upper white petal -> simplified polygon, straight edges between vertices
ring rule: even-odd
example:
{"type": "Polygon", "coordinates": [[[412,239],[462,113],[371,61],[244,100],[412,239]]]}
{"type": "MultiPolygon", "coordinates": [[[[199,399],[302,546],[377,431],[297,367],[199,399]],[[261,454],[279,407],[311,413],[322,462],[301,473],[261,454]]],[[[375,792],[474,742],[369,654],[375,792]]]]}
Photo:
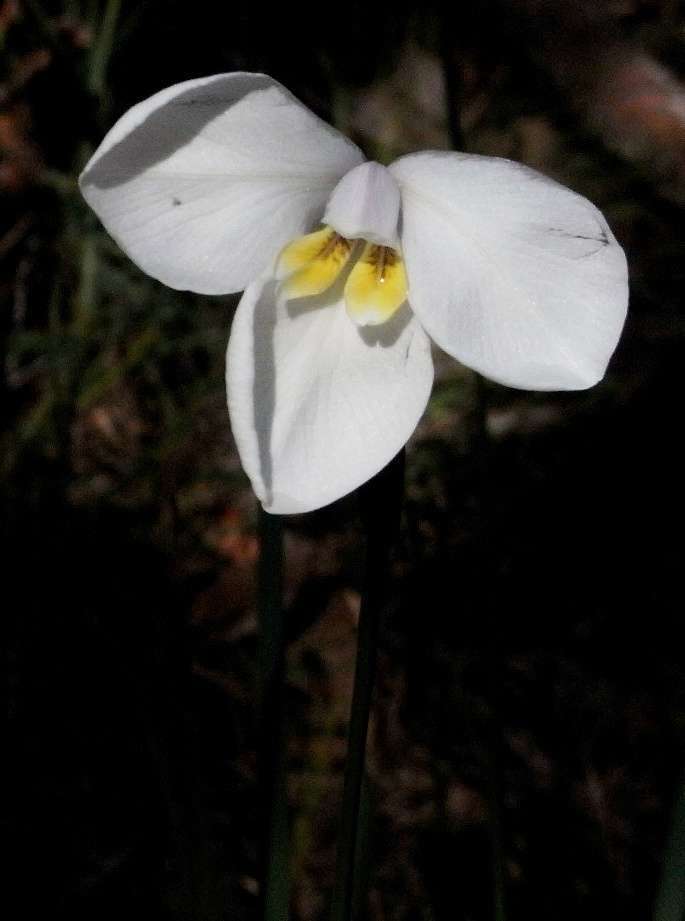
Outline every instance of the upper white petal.
{"type": "Polygon", "coordinates": [[[230,73],[192,80],[167,88],[129,110],[109,132],[79,178],[82,192],[115,240],[144,271],[174,288],[212,294],[241,290],[270,264],[282,246],[320,220],[327,200],[338,179],[364,158],[356,146],[313,114],[276,81],[260,74],[230,73]]]}
{"type": "Polygon", "coordinates": [[[269,280],[252,284],[243,295],[233,323],[227,354],[227,390],[231,421],[241,460],[264,507],[274,513],[299,513],[321,507],[350,492],[384,467],[406,443],[424,410],[432,387],[433,371],[429,339],[406,306],[387,325],[360,330],[346,314],[339,286],[326,296],[277,304],[276,282],[269,280]]]}
{"type": "Polygon", "coordinates": [[[347,239],[361,239],[381,245],[396,247],[398,242],[398,222],[400,206],[400,193],[397,183],[387,168],[378,163],[371,161],[358,165],[343,177],[334,190],[328,203],[323,221],[347,239]]]}
{"type": "Polygon", "coordinates": [[[427,331],[444,350],[491,379],[513,387],[547,390],[584,389],[602,379],[625,320],[628,296],[626,259],[600,211],[583,197],[528,168],[506,160],[461,154],[436,152],[406,156],[389,167],[401,187],[402,199],[402,246],[407,267],[410,303],[427,331]]]}

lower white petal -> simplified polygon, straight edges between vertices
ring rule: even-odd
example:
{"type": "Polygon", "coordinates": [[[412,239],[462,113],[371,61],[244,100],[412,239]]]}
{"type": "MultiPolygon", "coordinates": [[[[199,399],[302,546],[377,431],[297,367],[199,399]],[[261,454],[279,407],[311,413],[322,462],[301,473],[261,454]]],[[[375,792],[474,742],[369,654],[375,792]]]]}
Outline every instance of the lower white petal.
{"type": "Polygon", "coordinates": [[[493,158],[438,152],[407,156],[389,167],[400,186],[402,197],[402,246],[407,268],[410,303],[430,336],[451,355],[493,380],[514,387],[544,390],[583,389],[601,380],[619,337],[625,318],[628,298],[626,258],[599,210],[584,198],[523,165],[493,158]]]}
{"type": "Polygon", "coordinates": [[[384,467],[407,442],[424,411],[432,387],[433,370],[429,339],[406,305],[385,325],[361,330],[346,314],[340,284],[326,295],[278,304],[277,283],[270,279],[251,284],[243,295],[234,320],[227,353],[227,388],[230,417],[241,460],[264,507],[274,513],[300,513],[321,507],[352,491],[384,467]]]}
{"type": "Polygon", "coordinates": [[[174,288],[213,295],[239,291],[270,266],[283,245],[320,221],[328,197],[340,177],[364,159],[356,146],[313,114],[277,82],[261,74],[229,73],[188,81],[163,90],[125,113],[109,132],[85,168],[79,181],[82,193],[115,240],[143,271],[174,288]]]}

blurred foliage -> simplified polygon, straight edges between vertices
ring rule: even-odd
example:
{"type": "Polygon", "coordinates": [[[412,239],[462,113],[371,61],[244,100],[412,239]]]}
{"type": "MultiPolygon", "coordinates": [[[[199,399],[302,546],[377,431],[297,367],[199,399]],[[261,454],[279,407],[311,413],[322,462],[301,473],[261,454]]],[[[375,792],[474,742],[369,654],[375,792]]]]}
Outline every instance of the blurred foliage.
{"type": "MultiPolygon", "coordinates": [[[[150,0],[4,0],[0,5],[0,291],[3,331],[1,468],[10,718],[9,820],[20,917],[118,918],[131,911],[162,919],[248,918],[255,914],[254,635],[255,508],[231,441],[223,392],[224,353],[234,301],[175,293],[142,276],[102,231],[78,194],[75,178],[107,127],[130,105],[167,84],[223,70],[265,69],[382,161],[420,147],[450,147],[520,159],[589,196],[603,209],[630,257],[632,298],[629,322],[606,381],[591,392],[571,395],[518,393],[485,382],[438,354],[435,395],[410,448],[405,527],[386,624],[371,753],[376,809],[370,918],[432,921],[493,918],[493,882],[501,868],[507,919],[643,919],[651,913],[682,750],[685,715],[685,665],[680,634],[683,502],[680,392],[685,330],[681,309],[685,262],[680,184],[685,171],[684,11],[672,0],[553,1],[489,0],[481,4],[348,4],[344,9],[150,0]]],[[[350,499],[288,524],[286,593],[292,638],[289,666],[295,918],[323,918],[330,892],[360,576],[360,528],[350,499]]]]}

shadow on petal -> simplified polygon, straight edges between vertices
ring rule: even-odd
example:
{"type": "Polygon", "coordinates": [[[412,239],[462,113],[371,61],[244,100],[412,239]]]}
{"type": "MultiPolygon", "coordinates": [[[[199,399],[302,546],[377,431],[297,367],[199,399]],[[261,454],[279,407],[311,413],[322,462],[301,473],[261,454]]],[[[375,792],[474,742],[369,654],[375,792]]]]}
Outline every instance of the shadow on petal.
{"type": "Polygon", "coordinates": [[[250,74],[226,75],[226,80],[215,80],[203,86],[194,86],[162,104],[84,172],[81,181],[85,186],[91,184],[101,188],[112,188],[131,180],[156,164],[162,162],[194,139],[205,126],[252,93],[271,88],[275,85],[268,76],[250,74]]]}
{"type": "Polygon", "coordinates": [[[358,333],[367,345],[375,347],[388,348],[395,344],[410,321],[412,316],[412,312],[407,301],[405,302],[387,322],[378,325],[358,327],[358,333]]]}
{"type": "MultiPolygon", "coordinates": [[[[412,310],[406,301],[389,320],[382,324],[374,326],[357,326],[352,319],[348,317],[350,323],[356,326],[358,334],[367,345],[374,347],[388,348],[394,345],[412,318],[412,310]]],[[[333,285],[323,293],[314,296],[294,299],[285,302],[285,308],[289,317],[293,319],[314,310],[335,307],[344,310],[344,289],[347,278],[348,272],[343,272],[333,285]]]]}
{"type": "Polygon", "coordinates": [[[266,507],[272,504],[273,472],[272,435],[275,412],[276,384],[275,339],[277,281],[268,281],[263,287],[253,313],[253,367],[260,372],[255,374],[253,382],[253,401],[254,427],[257,437],[260,469],[264,492],[262,499],[266,507]]]}
{"type": "Polygon", "coordinates": [[[293,319],[312,310],[342,305],[345,282],[349,273],[349,267],[346,267],[335,281],[329,288],[318,294],[306,297],[296,298],[285,301],[288,315],[293,319]]]}

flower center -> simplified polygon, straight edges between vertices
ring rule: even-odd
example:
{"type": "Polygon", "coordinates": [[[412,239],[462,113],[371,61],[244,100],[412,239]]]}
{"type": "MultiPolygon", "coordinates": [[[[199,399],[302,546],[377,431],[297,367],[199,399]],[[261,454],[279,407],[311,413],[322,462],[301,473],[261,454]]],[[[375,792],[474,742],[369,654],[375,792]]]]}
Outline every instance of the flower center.
{"type": "Polygon", "coordinates": [[[382,324],[391,318],[406,299],[408,287],[403,260],[397,250],[391,247],[363,241],[361,248],[326,225],[323,229],[295,239],[283,249],[277,262],[276,277],[282,281],[281,292],[287,300],[320,294],[332,286],[349,263],[353,263],[344,286],[344,298],[348,314],[354,322],[361,326],[382,324]]]}

